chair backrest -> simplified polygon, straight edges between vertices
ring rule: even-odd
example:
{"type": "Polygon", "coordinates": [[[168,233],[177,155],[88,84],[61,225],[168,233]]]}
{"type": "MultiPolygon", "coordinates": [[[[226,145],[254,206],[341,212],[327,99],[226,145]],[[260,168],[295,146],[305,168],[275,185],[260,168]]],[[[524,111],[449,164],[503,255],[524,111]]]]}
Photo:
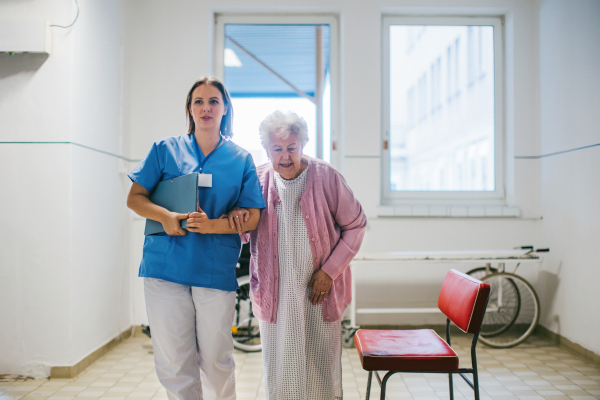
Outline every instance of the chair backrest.
{"type": "Polygon", "coordinates": [[[490,291],[490,285],[459,271],[452,269],[447,273],[442,286],[438,300],[438,307],[446,316],[464,332],[475,334],[479,332],[485,311],[490,291]]]}

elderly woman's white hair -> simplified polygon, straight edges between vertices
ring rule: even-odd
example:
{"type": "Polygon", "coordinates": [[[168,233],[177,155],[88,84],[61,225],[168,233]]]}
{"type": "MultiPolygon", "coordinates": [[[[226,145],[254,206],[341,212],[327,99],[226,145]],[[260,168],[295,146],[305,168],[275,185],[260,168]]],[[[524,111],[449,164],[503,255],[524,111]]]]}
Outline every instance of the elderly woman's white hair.
{"type": "Polygon", "coordinates": [[[282,139],[287,139],[290,133],[294,133],[297,135],[303,149],[308,141],[308,129],[306,121],[295,113],[290,111],[284,113],[278,110],[277,110],[266,117],[261,123],[259,127],[259,132],[262,146],[268,151],[272,136],[282,139]]]}

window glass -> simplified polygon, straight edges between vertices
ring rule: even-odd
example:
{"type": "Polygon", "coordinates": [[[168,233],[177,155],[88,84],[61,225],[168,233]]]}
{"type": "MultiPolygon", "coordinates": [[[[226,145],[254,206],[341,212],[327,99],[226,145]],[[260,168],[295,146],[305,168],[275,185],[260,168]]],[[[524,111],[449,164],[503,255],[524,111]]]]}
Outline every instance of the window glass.
{"type": "Polygon", "coordinates": [[[389,58],[390,174],[390,190],[394,192],[411,191],[471,191],[490,192],[496,189],[495,175],[494,64],[494,26],[485,26],[389,25],[389,58]]]}

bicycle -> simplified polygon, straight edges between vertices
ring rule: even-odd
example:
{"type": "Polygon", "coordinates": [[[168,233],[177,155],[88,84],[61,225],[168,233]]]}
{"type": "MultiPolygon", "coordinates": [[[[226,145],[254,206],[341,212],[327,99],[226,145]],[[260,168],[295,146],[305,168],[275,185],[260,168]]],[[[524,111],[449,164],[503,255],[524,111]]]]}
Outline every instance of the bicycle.
{"type": "MultiPolygon", "coordinates": [[[[539,321],[540,313],[540,304],[538,295],[532,285],[522,277],[515,273],[521,263],[517,264],[513,272],[505,272],[503,262],[500,270],[490,267],[489,263],[484,267],[478,267],[466,273],[489,284],[491,288],[489,301],[481,328],[480,339],[486,345],[493,348],[508,348],[516,346],[529,338],[534,331],[539,321]]],[[[522,249],[528,248],[533,252],[548,252],[550,249],[539,249],[535,250],[529,246],[522,249]]]]}

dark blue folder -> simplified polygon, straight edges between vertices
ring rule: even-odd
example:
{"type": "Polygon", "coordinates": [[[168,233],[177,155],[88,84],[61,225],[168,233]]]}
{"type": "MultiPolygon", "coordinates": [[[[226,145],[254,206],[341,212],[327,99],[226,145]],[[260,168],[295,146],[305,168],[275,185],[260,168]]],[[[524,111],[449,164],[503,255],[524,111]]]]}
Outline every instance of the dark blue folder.
{"type": "MultiPolygon", "coordinates": [[[[162,181],[155,188],[150,196],[150,200],[154,203],[165,208],[170,211],[185,214],[197,211],[198,201],[198,174],[197,172],[162,181]]],[[[161,223],[147,218],[144,235],[151,235],[165,232],[161,223]]],[[[187,220],[182,220],[181,225],[184,230],[187,226],[187,220]]]]}

